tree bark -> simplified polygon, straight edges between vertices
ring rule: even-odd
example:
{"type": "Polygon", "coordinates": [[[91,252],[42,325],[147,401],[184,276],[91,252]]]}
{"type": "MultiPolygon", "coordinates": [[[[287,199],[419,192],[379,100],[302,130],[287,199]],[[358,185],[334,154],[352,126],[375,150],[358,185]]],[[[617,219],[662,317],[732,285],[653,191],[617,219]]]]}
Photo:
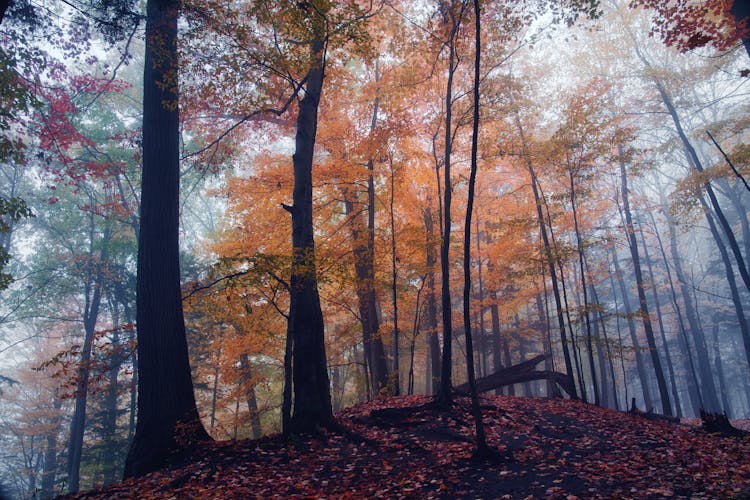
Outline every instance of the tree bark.
{"type": "Polygon", "coordinates": [[[288,431],[295,434],[315,431],[320,427],[331,427],[334,422],[332,410],[324,337],[324,325],[318,290],[313,235],[312,176],[313,157],[318,121],[318,109],[323,87],[325,64],[325,12],[317,12],[314,21],[318,35],[311,43],[311,68],[307,71],[305,94],[300,102],[296,126],[296,143],[293,158],[294,178],[293,205],[290,209],[292,217],[292,235],[293,251],[290,284],[290,302],[289,327],[293,343],[293,410],[288,431]]]}
{"type": "Polygon", "coordinates": [[[240,355],[240,367],[242,371],[241,378],[241,383],[244,390],[246,402],[248,408],[252,432],[253,439],[259,439],[262,435],[262,431],[259,411],[258,410],[255,386],[252,382],[252,370],[249,357],[245,352],[240,355]]]}
{"type": "Polygon", "coordinates": [[[443,324],[443,345],[440,387],[437,397],[438,403],[442,406],[450,406],[453,400],[452,393],[452,309],[450,291],[450,254],[452,185],[451,181],[452,129],[453,79],[458,65],[455,45],[459,27],[462,20],[465,3],[453,0],[448,8],[447,14],[451,21],[449,37],[447,43],[449,53],[448,60],[448,77],[446,87],[445,101],[446,112],[445,116],[444,175],[445,185],[444,189],[443,224],[442,239],[440,256],[442,285],[441,292],[441,304],[443,324]],[[460,2],[460,9],[456,4],[460,2]]]}
{"type": "Polygon", "coordinates": [[[672,416],[672,412],[669,394],[656,343],[646,298],[644,281],[640,264],[640,259],[635,232],[633,225],[629,202],[629,192],[627,180],[627,176],[622,147],[618,145],[618,153],[620,157],[621,190],[626,229],[636,282],[639,304],[638,314],[643,324],[653,367],[655,372],[663,414],[667,416],[672,416]]]}
{"type": "Polygon", "coordinates": [[[440,369],[441,365],[438,332],[437,309],[435,294],[435,276],[434,269],[437,261],[437,257],[435,249],[435,240],[434,227],[431,209],[428,207],[424,212],[424,220],[426,232],[427,246],[426,250],[427,282],[427,320],[429,331],[427,335],[429,346],[430,368],[430,380],[428,385],[431,389],[431,393],[436,395],[440,387],[440,369]]]}
{"type": "Polygon", "coordinates": [[[196,442],[210,439],[202,425],[195,403],[182,306],[179,260],[179,132],[177,66],[177,26],[179,3],[175,0],[148,0],[147,7],[143,110],[143,163],[137,279],[138,369],[138,415],[135,434],[127,457],[124,478],[139,476],[158,470],[173,460],[178,459],[196,442]]]}
{"type": "Polygon", "coordinates": [[[588,358],[590,366],[590,375],[594,393],[595,405],[600,407],[600,399],[599,384],[596,373],[593,350],[591,320],[589,310],[588,290],[586,276],[585,256],[578,217],[576,198],[576,190],[575,181],[572,169],[569,169],[570,195],[571,204],[574,226],[581,279],[581,285],[583,297],[583,311],[586,328],[586,342],[588,358]]]}
{"type": "Polygon", "coordinates": [[[650,411],[653,407],[647,374],[646,363],[643,357],[634,322],[632,315],[634,311],[631,307],[629,293],[624,282],[624,276],[617,255],[616,250],[612,247],[611,254],[617,280],[623,300],[623,305],[627,321],[629,331],[632,345],[635,352],[636,364],[645,405],[646,409],[650,411]]]}
{"type": "MultiPolygon", "coordinates": [[[[515,123],[520,136],[522,147],[522,153],[526,159],[526,163],[529,174],[537,212],[537,220],[542,238],[543,246],[552,284],[559,330],[560,334],[566,373],[569,378],[567,385],[574,388],[573,370],[568,343],[564,315],[555,266],[555,262],[547,231],[542,205],[537,182],[537,178],[526,142],[520,119],[516,114],[515,119],[515,123]]],[[[578,398],[577,392],[573,388],[573,392],[569,395],[574,399],[578,398]]]]}
{"type": "Polygon", "coordinates": [[[67,469],[69,493],[74,493],[80,490],[80,467],[83,451],[83,441],[85,429],[91,357],[95,331],[100,309],[104,276],[104,267],[108,259],[108,247],[111,236],[111,230],[107,227],[102,238],[102,249],[98,257],[94,255],[94,242],[96,235],[94,224],[94,215],[90,214],[89,243],[90,247],[88,268],[84,294],[85,300],[83,317],[84,333],[84,342],[82,347],[80,363],[78,369],[74,412],[71,422],[71,428],[69,437],[67,469]]]}

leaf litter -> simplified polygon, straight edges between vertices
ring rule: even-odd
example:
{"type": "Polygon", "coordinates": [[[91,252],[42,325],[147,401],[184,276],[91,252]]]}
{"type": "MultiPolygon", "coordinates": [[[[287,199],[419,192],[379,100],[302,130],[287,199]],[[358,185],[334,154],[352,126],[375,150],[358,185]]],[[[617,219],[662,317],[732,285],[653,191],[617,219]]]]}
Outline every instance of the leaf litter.
{"type": "Polygon", "coordinates": [[[460,397],[449,411],[435,407],[430,396],[381,397],[343,410],[337,416],[342,430],[286,439],[279,436],[233,442],[212,442],[198,450],[187,464],[107,487],[78,494],[78,498],[234,498],[397,498],[433,499],[474,498],[546,499],[609,498],[725,498],[750,496],[750,437],[724,437],[705,433],[692,420],[686,424],[656,421],[571,400],[490,396],[481,398],[488,442],[497,453],[491,461],[473,459],[473,429],[468,399],[460,397]]]}

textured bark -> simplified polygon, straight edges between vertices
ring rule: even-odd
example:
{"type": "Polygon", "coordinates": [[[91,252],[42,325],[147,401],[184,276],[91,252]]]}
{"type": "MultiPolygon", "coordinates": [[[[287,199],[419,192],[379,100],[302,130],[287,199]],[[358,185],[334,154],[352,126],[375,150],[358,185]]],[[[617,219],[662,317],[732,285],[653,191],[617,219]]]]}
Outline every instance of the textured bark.
{"type": "Polygon", "coordinates": [[[179,259],[179,131],[177,69],[177,32],[178,2],[174,0],[148,0],[147,7],[143,110],[143,163],[137,279],[136,319],[138,326],[138,403],[136,431],[129,450],[124,473],[125,477],[141,476],[159,469],[182,456],[193,444],[209,438],[200,420],[195,402],[189,360],[181,297],[179,259]]]}
{"type": "Polygon", "coordinates": [[[288,431],[292,433],[312,432],[321,427],[331,427],[334,421],[332,409],[324,339],[324,325],[318,290],[313,235],[312,176],[313,157],[318,121],[318,110],[325,74],[325,46],[323,36],[325,29],[324,12],[314,14],[320,18],[312,20],[319,35],[311,43],[312,64],[306,75],[306,84],[304,96],[300,102],[296,125],[295,152],[293,156],[294,181],[292,214],[292,242],[293,250],[290,283],[290,301],[289,328],[293,342],[293,409],[288,431]]]}

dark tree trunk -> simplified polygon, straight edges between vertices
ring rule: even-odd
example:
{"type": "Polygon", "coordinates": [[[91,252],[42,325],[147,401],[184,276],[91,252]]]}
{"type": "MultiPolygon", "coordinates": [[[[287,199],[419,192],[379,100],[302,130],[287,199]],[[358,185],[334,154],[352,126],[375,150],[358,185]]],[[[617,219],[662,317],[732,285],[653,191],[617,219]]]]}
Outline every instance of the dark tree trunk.
{"type": "Polygon", "coordinates": [[[471,226],[478,166],[477,156],[478,157],[480,85],[481,33],[481,14],[479,0],[474,0],[475,32],[475,55],[473,97],[473,119],[471,153],[471,162],[466,213],[464,226],[463,269],[464,279],[463,302],[463,313],[466,350],[468,383],[472,404],[472,412],[475,423],[476,441],[477,447],[476,456],[487,456],[490,452],[486,439],[475,379],[474,355],[471,322],[471,226]]]}
{"type": "Polygon", "coordinates": [[[652,363],[655,372],[663,414],[667,416],[672,416],[672,412],[668,389],[655,339],[645,292],[645,286],[640,263],[640,259],[635,232],[633,225],[629,202],[629,193],[625,163],[623,159],[622,147],[618,145],[618,151],[620,158],[621,190],[627,235],[636,281],[639,304],[638,315],[643,323],[652,363]]]}
{"type": "Polygon", "coordinates": [[[592,336],[591,316],[589,310],[588,288],[587,284],[586,275],[585,256],[578,218],[575,180],[572,169],[569,170],[570,193],[571,206],[574,223],[574,230],[576,237],[577,252],[578,256],[583,302],[582,308],[584,316],[586,329],[586,343],[590,372],[594,395],[594,404],[600,407],[600,399],[599,384],[596,373],[596,367],[594,359],[592,336]]]}
{"type": "MultiPolygon", "coordinates": [[[[546,355],[539,355],[531,359],[508,367],[480,379],[476,379],[476,390],[480,393],[506,386],[537,380],[549,380],[554,382],[562,388],[570,395],[575,391],[575,387],[569,384],[569,377],[562,373],[547,371],[537,371],[533,368],[545,359],[546,355]]],[[[469,389],[468,384],[464,384],[456,387],[457,392],[465,392],[469,389]]]]}
{"type": "Polygon", "coordinates": [[[123,347],[120,342],[120,330],[121,326],[117,301],[110,296],[110,302],[112,313],[112,321],[115,329],[112,335],[112,356],[109,361],[110,365],[108,372],[108,384],[105,394],[103,423],[104,445],[103,459],[104,477],[104,484],[109,485],[117,481],[119,474],[116,459],[118,449],[117,430],[117,422],[119,414],[118,404],[119,386],[118,379],[121,365],[124,360],[122,355],[123,347]]]}
{"type": "Polygon", "coordinates": [[[293,158],[294,178],[293,206],[288,208],[292,216],[292,231],[293,257],[290,281],[290,302],[289,327],[293,342],[293,410],[288,431],[292,433],[312,432],[321,427],[330,427],[334,422],[332,410],[324,337],[324,325],[318,290],[313,235],[312,172],[314,149],[317,129],[318,111],[324,78],[325,60],[325,46],[323,38],[325,27],[324,13],[317,13],[318,19],[313,20],[319,36],[311,42],[311,67],[306,76],[306,86],[304,96],[300,102],[296,126],[296,144],[293,158]]]}
{"type": "Polygon", "coordinates": [[[391,394],[398,396],[400,395],[399,342],[399,336],[397,288],[397,256],[395,226],[395,214],[394,210],[395,194],[395,172],[393,162],[393,157],[389,158],[390,172],[390,183],[391,193],[389,205],[389,210],[391,230],[391,261],[392,281],[391,285],[393,314],[393,368],[391,388],[391,394]]]}
{"type": "Polygon", "coordinates": [[[652,264],[642,227],[638,227],[643,247],[644,253],[656,313],[657,323],[659,327],[660,336],[664,349],[665,359],[669,375],[671,392],[674,399],[675,412],[676,418],[682,418],[681,404],[677,387],[674,367],[666,335],[661,307],[652,264]]]}
{"type": "MultiPolygon", "coordinates": [[[[500,370],[503,366],[502,357],[502,346],[501,331],[499,313],[499,307],[497,303],[497,294],[493,292],[493,301],[490,307],[491,318],[492,336],[493,362],[493,371],[496,372],[500,370]]],[[[496,394],[496,395],[500,395],[500,388],[496,394]]]]}
{"type": "Polygon", "coordinates": [[[424,212],[424,220],[427,240],[426,257],[427,273],[426,277],[427,283],[427,320],[429,331],[427,335],[429,346],[430,368],[430,380],[428,386],[430,387],[431,393],[436,395],[439,391],[440,385],[440,369],[441,365],[438,332],[437,309],[435,294],[435,276],[434,269],[437,262],[437,257],[435,247],[435,240],[434,227],[431,209],[428,207],[424,212]]]}
{"type": "Polygon", "coordinates": [[[714,365],[717,373],[719,384],[721,400],[724,409],[724,413],[730,417],[734,414],[727,392],[727,384],[720,350],[719,333],[719,319],[715,315],[712,322],[713,323],[712,330],[714,357],[714,365]]]}
{"type": "Polygon", "coordinates": [[[459,27],[462,20],[465,5],[462,1],[459,8],[457,2],[453,0],[448,8],[447,14],[451,21],[449,38],[447,44],[449,53],[448,60],[448,75],[445,99],[446,112],[445,117],[444,172],[444,206],[442,239],[440,256],[442,285],[441,292],[441,303],[443,327],[443,345],[440,387],[437,397],[439,404],[443,406],[450,406],[453,400],[452,393],[452,309],[450,291],[450,254],[452,185],[451,180],[451,163],[453,132],[452,127],[453,81],[458,64],[456,56],[456,41],[459,27]]]}
{"type": "MultiPolygon", "coordinates": [[[[700,406],[709,411],[720,411],[717,392],[710,369],[710,361],[704,333],[697,315],[696,305],[692,298],[688,284],[689,282],[682,268],[682,262],[679,254],[675,223],[666,209],[664,213],[667,218],[672,258],[676,279],[679,284],[680,294],[684,304],[685,315],[688,325],[688,331],[695,347],[696,361],[691,368],[695,371],[701,384],[695,389],[699,391],[700,406]]],[[[684,346],[690,351],[690,344],[686,337],[684,346]]],[[[722,247],[721,238],[717,243],[717,248],[722,247]]],[[[662,203],[666,208],[666,201],[662,199],[662,203]]],[[[692,361],[692,355],[688,361],[692,361]]]]}
{"type": "Polygon", "coordinates": [[[629,292],[625,286],[623,273],[615,249],[611,248],[612,260],[615,268],[615,272],[623,301],[624,312],[627,317],[627,322],[632,345],[635,351],[636,365],[642,390],[644,401],[647,411],[651,411],[653,407],[648,381],[646,365],[640,346],[633,318],[634,311],[631,307],[630,302],[629,292]]]}
{"type": "Polygon", "coordinates": [[[750,329],[745,314],[741,297],[739,292],[729,256],[720,234],[713,219],[713,214],[702,197],[699,198],[712,235],[717,244],[718,249],[724,266],[728,284],[730,288],[730,292],[738,321],[743,342],[746,360],[750,365],[750,329]]]}
{"type": "Polygon", "coordinates": [[[84,295],[85,303],[83,316],[84,332],[84,341],[78,370],[74,412],[71,422],[71,428],[69,438],[67,467],[68,483],[68,492],[74,493],[80,490],[80,466],[82,458],[85,427],[91,358],[94,336],[101,303],[103,282],[105,272],[103,268],[108,260],[108,246],[112,231],[107,227],[102,238],[102,251],[98,257],[94,256],[94,247],[96,235],[93,214],[90,219],[89,238],[90,251],[84,295]]]}
{"type": "Polygon", "coordinates": [[[56,389],[53,398],[53,406],[55,413],[50,422],[48,432],[46,436],[46,447],[44,455],[43,468],[40,496],[41,499],[48,499],[57,496],[54,490],[54,486],[58,468],[58,440],[60,421],[59,413],[62,406],[62,400],[59,396],[56,389]]]}
{"type": "MultiPolygon", "coordinates": [[[[349,194],[345,194],[345,209],[350,218],[350,228],[354,259],[358,302],[359,319],[361,324],[364,350],[373,390],[376,394],[387,385],[388,377],[388,372],[384,347],[379,332],[379,323],[377,315],[377,299],[374,287],[374,217],[369,216],[370,209],[374,212],[374,189],[370,195],[370,187],[368,182],[368,226],[365,237],[360,217],[355,208],[354,202],[350,199],[349,194]],[[372,219],[372,231],[370,227],[369,218],[372,219]]],[[[372,181],[372,173],[368,178],[372,181]]]]}
{"type": "Polygon", "coordinates": [[[253,439],[259,439],[262,435],[260,416],[258,409],[255,387],[252,380],[252,368],[250,364],[249,356],[245,353],[240,355],[240,367],[242,371],[241,378],[241,383],[244,390],[246,402],[248,408],[252,432],[253,439]]]}
{"type": "MultiPolygon", "coordinates": [[[[677,315],[679,332],[678,336],[680,346],[686,358],[685,364],[685,370],[690,376],[687,377],[687,382],[688,394],[692,407],[693,415],[697,415],[703,404],[698,380],[692,353],[689,346],[687,331],[681,308],[678,301],[677,295],[672,277],[671,268],[653,213],[649,212],[650,219],[652,224],[667,275],[673,307],[677,315]]],[[[678,265],[679,256],[676,252],[676,239],[672,240],[673,264],[678,265]]],[[[674,231],[671,225],[671,221],[668,219],[670,237],[674,239],[674,231]]],[[[660,201],[664,203],[665,199],[660,201]]]]}
{"type": "Polygon", "coordinates": [[[138,376],[138,415],[135,434],[126,461],[124,478],[140,476],[160,469],[173,459],[177,459],[192,444],[209,438],[200,420],[194,397],[181,298],[178,237],[179,233],[179,128],[177,75],[177,25],[179,3],[175,0],[148,0],[147,7],[143,110],[143,162],[139,244],[137,272],[138,376]]]}
{"type": "MultiPolygon", "coordinates": [[[[732,228],[725,216],[712,187],[709,181],[705,181],[704,188],[714,212],[723,230],[728,243],[736,261],[738,270],[747,290],[750,291],[750,272],[749,272],[732,228]]],[[[695,170],[702,173],[704,170],[703,166],[692,144],[684,131],[677,111],[669,95],[663,85],[659,80],[655,80],[655,84],[672,119],[677,133],[682,142],[689,162],[695,170]]],[[[717,241],[717,244],[722,244],[717,241]]]]}
{"type": "MultiPolygon", "coordinates": [[[[531,158],[526,143],[522,125],[518,116],[515,116],[515,123],[521,139],[523,154],[526,159],[527,167],[529,174],[537,212],[537,220],[539,227],[548,268],[553,289],[553,294],[555,302],[558,325],[560,334],[566,373],[569,379],[568,387],[575,387],[573,375],[573,368],[569,349],[563,310],[554,258],[547,231],[537,179],[531,158]]],[[[571,397],[577,400],[578,396],[574,389],[571,397]]]]}

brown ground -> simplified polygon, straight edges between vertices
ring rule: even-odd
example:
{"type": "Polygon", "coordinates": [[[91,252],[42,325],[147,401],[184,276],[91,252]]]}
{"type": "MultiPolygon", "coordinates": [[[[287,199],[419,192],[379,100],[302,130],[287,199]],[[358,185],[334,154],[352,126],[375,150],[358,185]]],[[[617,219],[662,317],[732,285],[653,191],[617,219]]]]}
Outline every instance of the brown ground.
{"type": "Polygon", "coordinates": [[[286,441],[277,436],[254,441],[212,443],[198,451],[191,463],[181,468],[152,474],[137,481],[128,481],[106,489],[82,493],[80,498],[404,498],[686,498],[750,498],[750,438],[722,437],[704,433],[698,426],[655,421],[574,401],[490,396],[483,398],[483,411],[489,444],[497,451],[490,461],[473,459],[473,421],[468,410],[468,400],[461,398],[449,413],[433,407],[428,397],[384,398],[349,408],[337,415],[344,431],[286,441]]]}

